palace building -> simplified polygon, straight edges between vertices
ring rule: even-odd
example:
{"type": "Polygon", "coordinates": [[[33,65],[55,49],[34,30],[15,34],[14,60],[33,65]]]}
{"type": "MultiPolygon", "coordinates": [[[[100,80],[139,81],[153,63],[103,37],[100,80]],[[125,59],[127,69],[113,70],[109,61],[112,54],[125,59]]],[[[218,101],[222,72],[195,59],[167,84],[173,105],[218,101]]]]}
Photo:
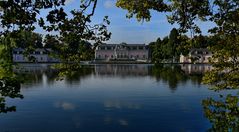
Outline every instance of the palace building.
{"type": "Polygon", "coordinates": [[[102,44],[97,47],[95,51],[95,60],[103,60],[107,61],[116,60],[120,60],[125,61],[129,60],[142,61],[148,61],[149,59],[149,50],[147,45],[143,44],[128,44],[123,43],[119,44],[102,44]]]}

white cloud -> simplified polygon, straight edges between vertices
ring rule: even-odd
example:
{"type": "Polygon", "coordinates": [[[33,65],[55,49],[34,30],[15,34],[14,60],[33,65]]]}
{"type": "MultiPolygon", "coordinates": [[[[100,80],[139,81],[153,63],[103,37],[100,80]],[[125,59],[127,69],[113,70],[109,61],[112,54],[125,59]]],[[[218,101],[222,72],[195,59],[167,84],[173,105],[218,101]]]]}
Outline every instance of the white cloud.
{"type": "Polygon", "coordinates": [[[64,110],[74,110],[75,109],[75,105],[71,103],[67,102],[57,102],[57,104],[56,102],[54,106],[57,108],[62,108],[64,110]]]}
{"type": "Polygon", "coordinates": [[[104,7],[107,8],[113,8],[115,6],[115,2],[112,0],[106,0],[104,3],[104,7]]]}
{"type": "Polygon", "coordinates": [[[66,0],[65,3],[66,5],[69,4],[73,3],[75,0],[66,0]]]}

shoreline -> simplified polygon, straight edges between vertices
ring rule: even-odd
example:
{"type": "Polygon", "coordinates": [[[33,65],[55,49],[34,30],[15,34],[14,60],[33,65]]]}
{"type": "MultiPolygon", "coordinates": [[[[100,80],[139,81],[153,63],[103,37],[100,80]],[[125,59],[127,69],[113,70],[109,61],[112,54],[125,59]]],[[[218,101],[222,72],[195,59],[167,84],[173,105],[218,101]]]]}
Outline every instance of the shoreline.
{"type": "Polygon", "coordinates": [[[209,63],[160,63],[144,62],[135,62],[129,61],[131,62],[123,61],[109,61],[105,62],[107,61],[103,62],[102,60],[102,62],[86,61],[82,61],[79,63],[73,63],[75,62],[70,63],[54,62],[36,62],[38,63],[34,62],[15,62],[12,64],[79,64],[88,65],[107,64],[149,64],[153,65],[168,64],[181,64],[185,65],[190,64],[198,65],[202,64],[207,65],[212,65],[209,63]]]}

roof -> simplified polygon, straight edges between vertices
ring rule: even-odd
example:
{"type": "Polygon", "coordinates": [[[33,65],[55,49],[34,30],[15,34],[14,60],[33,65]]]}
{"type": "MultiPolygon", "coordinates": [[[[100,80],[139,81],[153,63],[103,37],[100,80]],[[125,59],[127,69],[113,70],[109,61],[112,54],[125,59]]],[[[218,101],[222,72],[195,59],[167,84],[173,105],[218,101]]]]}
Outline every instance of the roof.
{"type": "Polygon", "coordinates": [[[99,45],[99,47],[104,46],[108,46],[106,47],[110,46],[108,47],[115,46],[124,45],[128,47],[135,46],[147,46],[144,44],[126,44],[123,43],[119,44],[103,44],[99,45]]]}
{"type": "Polygon", "coordinates": [[[194,48],[190,50],[189,53],[190,54],[192,55],[197,54],[212,54],[212,53],[209,49],[205,48],[194,48]]]}
{"type": "MultiPolygon", "coordinates": [[[[48,49],[42,48],[37,48],[33,50],[35,51],[33,52],[50,52],[52,50],[48,49]]],[[[22,48],[15,48],[14,47],[13,52],[24,52],[26,50],[22,48]]]]}

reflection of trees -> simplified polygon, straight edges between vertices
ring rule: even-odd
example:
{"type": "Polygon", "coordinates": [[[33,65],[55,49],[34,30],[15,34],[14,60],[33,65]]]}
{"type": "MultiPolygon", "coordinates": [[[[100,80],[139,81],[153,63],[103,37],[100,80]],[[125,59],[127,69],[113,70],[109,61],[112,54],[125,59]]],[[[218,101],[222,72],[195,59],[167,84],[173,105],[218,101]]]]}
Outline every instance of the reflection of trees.
{"type": "Polygon", "coordinates": [[[235,132],[239,130],[239,92],[238,94],[234,96],[229,94],[226,97],[220,96],[220,100],[215,100],[211,98],[210,98],[203,100],[202,104],[204,109],[204,113],[205,115],[209,120],[212,124],[212,128],[209,129],[209,131],[228,131],[235,132]]]}
{"type": "Polygon", "coordinates": [[[176,90],[177,86],[179,82],[186,82],[188,78],[185,74],[184,71],[182,71],[180,66],[176,65],[167,66],[163,65],[156,65],[152,67],[152,76],[154,76],[155,77],[157,81],[163,80],[163,81],[167,82],[172,91],[176,90]]]}
{"type": "Polygon", "coordinates": [[[172,91],[176,90],[178,83],[184,83],[189,80],[190,80],[195,84],[199,84],[200,86],[202,79],[202,71],[199,71],[200,73],[197,72],[188,74],[180,65],[156,65],[152,67],[151,72],[150,74],[155,77],[157,81],[159,81],[161,80],[168,83],[169,86],[172,91]]]}
{"type": "Polygon", "coordinates": [[[49,84],[53,83],[58,80],[63,80],[68,83],[72,83],[74,81],[80,81],[81,79],[90,75],[94,72],[94,68],[90,66],[83,65],[77,64],[53,64],[55,65],[39,66],[19,65],[19,66],[18,70],[16,67],[13,71],[24,79],[24,84],[33,85],[40,84],[44,83],[43,82],[44,75],[46,78],[47,84],[49,84]]]}
{"type": "Polygon", "coordinates": [[[23,79],[24,77],[24,83],[31,84],[37,84],[42,82],[42,73],[37,72],[33,72],[29,74],[23,73],[18,75],[21,76],[23,79]]]}
{"type": "Polygon", "coordinates": [[[94,69],[92,67],[84,65],[76,64],[59,64],[54,66],[55,70],[59,71],[58,72],[57,76],[59,80],[63,80],[63,79],[67,81],[65,82],[72,83],[74,81],[79,81],[83,78],[90,75],[94,72],[94,69]]]}

